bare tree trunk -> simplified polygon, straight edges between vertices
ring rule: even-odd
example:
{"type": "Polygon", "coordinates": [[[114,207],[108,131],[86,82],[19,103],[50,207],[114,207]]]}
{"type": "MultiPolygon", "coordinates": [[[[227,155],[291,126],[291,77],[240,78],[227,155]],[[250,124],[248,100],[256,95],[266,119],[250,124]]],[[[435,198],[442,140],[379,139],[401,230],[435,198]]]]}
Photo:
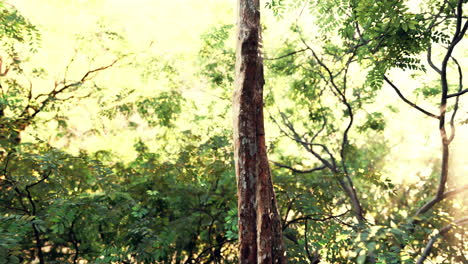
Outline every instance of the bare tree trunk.
{"type": "Polygon", "coordinates": [[[239,261],[243,264],[270,263],[285,263],[280,219],[277,207],[266,150],[263,115],[263,87],[264,83],[263,70],[263,63],[260,50],[261,34],[259,0],[238,0],[238,37],[236,67],[236,79],[233,103],[234,113],[234,142],[238,191],[239,229],[239,261]]]}

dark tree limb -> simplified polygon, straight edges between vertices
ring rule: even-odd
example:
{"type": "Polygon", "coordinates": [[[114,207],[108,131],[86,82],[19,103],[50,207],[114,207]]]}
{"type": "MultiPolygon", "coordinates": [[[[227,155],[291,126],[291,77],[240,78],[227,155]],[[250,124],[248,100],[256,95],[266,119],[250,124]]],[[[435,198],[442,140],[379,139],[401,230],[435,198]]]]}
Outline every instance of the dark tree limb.
{"type": "Polygon", "coordinates": [[[308,232],[308,221],[307,219],[303,222],[305,222],[304,239],[305,248],[307,256],[308,259],[311,264],[316,264],[320,263],[320,255],[317,249],[312,255],[309,249],[307,234],[308,232]]]}
{"type": "Polygon", "coordinates": [[[430,45],[428,48],[427,55],[427,59],[428,63],[432,69],[438,73],[438,74],[442,74],[441,70],[433,63],[432,58],[432,49],[430,45]]]}
{"type": "Polygon", "coordinates": [[[345,192],[350,199],[356,216],[359,222],[361,223],[365,222],[364,213],[352,180],[347,170],[345,149],[348,144],[348,133],[354,121],[353,110],[346,97],[346,90],[347,72],[355,54],[355,50],[346,62],[344,67],[335,74],[331,70],[317,54],[307,43],[301,35],[301,39],[306,49],[310,51],[315,60],[325,71],[327,76],[319,72],[318,73],[325,82],[331,84],[333,94],[338,98],[340,102],[344,104],[348,112],[350,119],[343,134],[343,139],[340,152],[342,169],[337,166],[335,157],[333,155],[325,145],[316,143],[307,140],[296,132],[292,123],[288,120],[284,114],[280,112],[283,122],[292,134],[284,133],[290,138],[299,143],[310,153],[322,162],[324,166],[330,168],[334,174],[344,173],[344,180],[340,177],[338,177],[338,181],[345,192]],[[343,77],[345,83],[341,91],[334,79],[344,72],[343,77]],[[323,150],[330,157],[330,161],[323,157],[313,149],[313,146],[320,146],[323,150]]]}
{"type": "Polygon", "coordinates": [[[56,82],[53,90],[47,93],[38,94],[34,99],[40,106],[33,106],[31,100],[25,108],[20,116],[24,119],[30,120],[43,110],[51,101],[58,99],[57,96],[74,87],[78,87],[87,81],[93,78],[94,74],[107,69],[115,65],[121,58],[118,58],[106,65],[89,70],[83,74],[81,78],[77,81],[69,82],[66,79],[62,82],[56,82]],[[34,112],[29,113],[30,108],[34,112]],[[44,96],[46,98],[41,100],[44,96]]]}
{"type": "MultiPolygon", "coordinates": [[[[37,209],[36,204],[34,200],[30,191],[30,187],[31,188],[41,183],[47,179],[51,175],[52,171],[50,170],[42,173],[42,178],[38,181],[28,185],[25,186],[26,196],[31,206],[31,209],[29,215],[33,216],[35,217],[37,213],[37,209]]],[[[41,233],[37,224],[33,222],[32,225],[33,230],[35,239],[37,254],[39,261],[40,264],[45,264],[45,260],[43,254],[42,245],[43,247],[43,242],[41,237],[41,233]]]]}
{"type": "Polygon", "coordinates": [[[306,51],[307,51],[307,48],[305,48],[303,49],[297,50],[278,57],[272,58],[264,58],[264,60],[277,60],[285,58],[296,54],[299,53],[306,51]]]}
{"type": "Polygon", "coordinates": [[[287,192],[285,192],[285,194],[287,197],[288,201],[286,211],[284,215],[284,217],[282,221],[283,227],[282,229],[284,230],[284,223],[286,223],[289,216],[289,214],[291,210],[294,203],[299,196],[300,195],[297,195],[293,198],[291,200],[287,192]]]}
{"type": "Polygon", "coordinates": [[[428,116],[438,119],[440,118],[440,117],[425,110],[420,107],[414,103],[408,100],[394,84],[384,75],[384,80],[396,91],[398,95],[404,102],[421,112],[428,116]]]}
{"type": "Polygon", "coordinates": [[[336,165],[335,158],[330,153],[331,161],[331,162],[322,157],[320,154],[313,150],[312,145],[314,143],[310,143],[304,140],[295,129],[293,125],[284,113],[280,112],[281,118],[282,116],[283,123],[289,130],[292,134],[292,135],[284,130],[277,122],[273,119],[275,123],[279,126],[281,131],[288,137],[294,141],[301,144],[304,148],[306,150],[319,160],[327,167],[331,170],[336,173],[338,173],[338,170],[336,165]]]}
{"type": "Polygon", "coordinates": [[[80,253],[79,248],[79,242],[75,233],[74,228],[74,227],[79,216],[78,216],[73,219],[73,220],[70,227],[69,232],[68,234],[74,248],[75,252],[73,255],[73,263],[76,264],[78,263],[79,253],[80,253]]]}
{"type": "Polygon", "coordinates": [[[439,199],[440,200],[443,195],[445,191],[445,186],[448,179],[449,167],[449,147],[450,141],[447,135],[445,124],[447,105],[448,86],[447,73],[447,69],[448,63],[456,46],[463,37],[468,29],[468,20],[462,27],[462,8],[463,0],[459,0],[457,4],[456,13],[457,17],[455,33],[454,34],[451,42],[447,49],[447,51],[442,62],[441,72],[441,85],[442,89],[440,103],[439,128],[442,145],[442,155],[441,170],[439,184],[435,198],[435,200],[439,199]]]}
{"type": "MultiPolygon", "coordinates": [[[[39,229],[38,225],[37,224],[33,222],[32,225],[33,230],[34,234],[36,247],[37,255],[40,264],[45,264],[45,260],[43,255],[43,251],[42,249],[43,243],[39,229]]],[[[29,187],[26,187],[27,197],[28,200],[32,208],[29,214],[35,217],[36,215],[36,211],[37,209],[33,198],[29,190],[29,187]]]]}
{"type": "MultiPolygon", "coordinates": [[[[456,116],[459,106],[459,98],[460,94],[456,96],[455,104],[454,105],[454,109],[450,119],[451,134],[448,140],[449,145],[453,140],[455,136],[455,123],[454,125],[455,117],[456,116]]],[[[463,74],[462,69],[460,65],[457,60],[453,57],[451,57],[452,59],[455,63],[457,67],[459,79],[458,78],[459,86],[458,93],[461,93],[463,89],[463,74]]],[[[447,94],[447,98],[449,98],[448,96],[447,94]]]]}
{"type": "Polygon", "coordinates": [[[454,221],[454,223],[447,225],[438,231],[438,233],[431,238],[427,244],[421,256],[416,263],[417,264],[423,264],[426,259],[429,255],[435,243],[440,237],[445,235],[448,232],[455,226],[460,226],[468,224],[468,217],[465,217],[458,220],[454,221]]]}
{"type": "Polygon", "coordinates": [[[450,94],[447,95],[447,98],[458,97],[466,93],[468,93],[468,89],[465,89],[456,93],[450,94]]]}
{"type": "Polygon", "coordinates": [[[436,204],[444,199],[450,198],[460,193],[468,190],[468,184],[458,188],[445,192],[440,196],[436,196],[421,207],[417,210],[413,217],[416,217],[427,212],[428,211],[436,204]]]}
{"type": "MultiPolygon", "coordinates": [[[[328,79],[332,85],[335,92],[339,95],[339,99],[345,106],[348,112],[349,116],[349,121],[347,126],[343,134],[343,138],[340,152],[342,168],[347,183],[340,179],[339,180],[340,184],[348,195],[352,203],[356,217],[360,223],[365,223],[364,211],[362,207],[352,180],[348,172],[346,162],[346,148],[348,144],[348,133],[352,126],[354,121],[354,117],[353,110],[350,104],[347,100],[346,95],[346,91],[347,75],[349,67],[355,54],[355,49],[343,68],[344,72],[343,77],[343,90],[339,89],[338,85],[334,82],[336,77],[331,70],[307,43],[301,35],[301,39],[304,44],[311,52],[314,58],[318,63],[328,74],[328,79]]],[[[338,74],[342,73],[340,71],[338,74]]]]}
{"type": "Polygon", "coordinates": [[[276,166],[280,168],[285,168],[290,170],[295,173],[305,174],[326,169],[327,167],[324,165],[310,169],[304,170],[296,169],[290,166],[286,165],[283,164],[278,162],[272,161],[272,163],[276,166]]]}

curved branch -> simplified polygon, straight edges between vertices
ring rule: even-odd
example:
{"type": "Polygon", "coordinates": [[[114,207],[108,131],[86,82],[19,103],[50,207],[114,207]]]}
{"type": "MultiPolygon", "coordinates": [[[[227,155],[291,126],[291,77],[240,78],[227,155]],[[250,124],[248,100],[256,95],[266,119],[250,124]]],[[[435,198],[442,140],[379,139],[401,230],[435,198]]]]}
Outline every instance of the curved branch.
{"type": "MultiPolygon", "coordinates": [[[[311,143],[304,141],[295,129],[293,125],[289,120],[286,115],[282,112],[280,112],[284,125],[291,131],[292,135],[289,134],[280,127],[280,130],[287,136],[291,139],[298,143],[299,143],[310,153],[315,157],[320,160],[323,164],[337,174],[338,170],[336,166],[335,160],[332,154],[328,153],[331,157],[332,159],[331,163],[315,151],[313,149],[311,146],[314,143],[311,143]]],[[[273,121],[276,123],[276,120],[273,121]]],[[[277,125],[279,126],[278,122],[277,125]]]]}
{"type": "MultiPolygon", "coordinates": [[[[451,134],[448,140],[449,145],[453,140],[455,136],[455,123],[454,125],[455,117],[456,116],[459,106],[459,96],[462,94],[458,95],[457,94],[456,98],[453,112],[450,119],[451,134]]],[[[463,88],[463,76],[462,69],[460,65],[456,59],[452,56],[451,58],[455,63],[457,67],[459,80],[459,86],[458,93],[462,92],[463,88]]]]}
{"type": "Polygon", "coordinates": [[[290,170],[295,173],[299,173],[304,174],[310,173],[316,171],[322,170],[328,168],[324,165],[310,169],[306,170],[302,170],[296,169],[290,166],[286,165],[273,161],[271,161],[274,165],[280,168],[285,168],[290,170]]]}
{"type": "MultiPolygon", "coordinates": [[[[334,76],[331,70],[307,43],[301,35],[301,39],[303,43],[311,52],[314,58],[322,68],[324,68],[327,73],[329,77],[328,79],[333,87],[332,91],[337,92],[339,99],[345,106],[348,112],[350,119],[348,124],[343,134],[343,139],[340,154],[341,158],[341,162],[346,180],[348,181],[346,185],[343,180],[339,180],[340,184],[348,195],[352,202],[357,219],[361,223],[365,221],[363,208],[362,207],[352,180],[347,170],[345,152],[345,148],[348,143],[348,133],[354,121],[353,110],[347,99],[345,94],[346,90],[347,75],[349,67],[353,60],[352,60],[355,55],[355,50],[352,54],[342,70],[344,70],[343,81],[343,90],[340,90],[335,81],[335,77],[342,73],[340,72],[334,76]]],[[[327,78],[321,77],[325,79],[327,78]]]]}
{"type": "Polygon", "coordinates": [[[425,110],[420,107],[414,103],[408,100],[394,84],[384,75],[383,77],[386,82],[396,91],[398,95],[404,102],[428,116],[438,119],[440,119],[440,117],[425,110]]]}
{"type": "Polygon", "coordinates": [[[427,59],[428,63],[432,69],[438,73],[438,74],[442,74],[442,71],[433,63],[432,58],[432,49],[430,45],[429,45],[427,53],[427,59]]]}
{"type": "Polygon", "coordinates": [[[78,81],[68,83],[67,84],[65,80],[63,83],[59,82],[56,82],[53,90],[47,93],[38,94],[34,99],[39,103],[39,106],[32,106],[30,101],[23,111],[20,116],[28,121],[32,119],[46,107],[51,101],[56,100],[58,95],[63,93],[71,88],[79,86],[93,78],[97,72],[103,71],[109,68],[114,66],[121,58],[117,58],[109,64],[96,68],[89,70],[85,73],[82,76],[78,81]],[[29,108],[33,110],[33,114],[28,112],[29,108]],[[62,86],[59,88],[60,85],[64,85],[62,86]],[[45,99],[41,98],[45,97],[45,99]]]}
{"type": "Polygon", "coordinates": [[[445,186],[448,178],[449,170],[449,146],[450,142],[446,131],[445,123],[447,107],[447,98],[449,86],[447,78],[447,68],[449,59],[452,58],[452,54],[456,46],[461,40],[468,29],[468,20],[462,28],[462,0],[459,0],[457,4],[457,16],[456,29],[454,35],[443,60],[441,70],[442,71],[441,78],[441,94],[440,103],[439,126],[440,134],[442,142],[442,153],[441,172],[439,184],[436,196],[435,197],[436,201],[441,200],[443,195],[445,191],[445,186]]]}
{"type": "Polygon", "coordinates": [[[425,204],[419,209],[416,212],[413,217],[419,216],[419,215],[423,214],[428,211],[437,203],[443,200],[444,199],[453,197],[455,195],[468,190],[468,184],[466,184],[466,185],[443,193],[441,196],[436,196],[425,204]]]}
{"type": "Polygon", "coordinates": [[[468,89],[463,89],[465,90],[459,91],[459,92],[447,95],[447,98],[458,97],[466,93],[468,93],[468,89]]]}
{"type": "Polygon", "coordinates": [[[302,49],[288,53],[284,55],[278,57],[272,58],[264,58],[264,60],[277,60],[287,57],[294,55],[298,53],[304,52],[305,51],[309,49],[305,48],[303,49],[302,49]]]}
{"type": "Polygon", "coordinates": [[[452,229],[454,225],[458,225],[460,226],[468,224],[468,217],[465,217],[455,221],[454,223],[447,225],[438,231],[438,233],[431,238],[427,244],[421,256],[416,263],[417,264],[423,264],[424,260],[428,257],[433,247],[433,246],[438,238],[445,235],[446,233],[452,229]]]}
{"type": "Polygon", "coordinates": [[[443,199],[450,198],[455,195],[468,190],[468,184],[465,185],[460,187],[452,190],[450,191],[445,192],[442,197],[443,199]]]}
{"type": "Polygon", "coordinates": [[[310,263],[312,264],[316,264],[320,263],[320,255],[317,249],[314,253],[312,257],[312,255],[310,252],[309,248],[307,235],[308,225],[308,219],[307,219],[303,222],[305,222],[304,239],[305,249],[310,263]]]}
{"type": "Polygon", "coordinates": [[[305,215],[291,220],[287,222],[283,225],[283,230],[285,230],[289,225],[302,221],[308,220],[315,221],[319,221],[321,222],[326,221],[344,216],[345,215],[349,212],[349,210],[339,215],[330,215],[326,217],[322,218],[315,218],[314,216],[318,215],[317,214],[311,215],[305,215]]]}

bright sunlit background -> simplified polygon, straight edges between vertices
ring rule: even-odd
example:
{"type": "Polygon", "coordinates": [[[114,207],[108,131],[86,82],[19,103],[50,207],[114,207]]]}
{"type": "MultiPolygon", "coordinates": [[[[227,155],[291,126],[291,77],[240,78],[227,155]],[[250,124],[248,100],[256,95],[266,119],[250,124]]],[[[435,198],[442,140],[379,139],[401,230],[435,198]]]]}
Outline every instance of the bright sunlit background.
{"type": "MultiPolygon", "coordinates": [[[[172,59],[175,66],[182,70],[185,81],[182,88],[184,95],[196,101],[200,106],[218,98],[204,89],[203,84],[196,80],[196,57],[201,45],[200,36],[215,25],[235,23],[235,0],[178,0],[170,1],[139,0],[130,2],[123,0],[82,0],[78,1],[52,0],[37,1],[31,0],[17,0],[11,2],[40,29],[42,36],[42,44],[38,54],[31,61],[40,65],[46,65],[49,76],[59,78],[63,75],[63,70],[72,58],[75,50],[94,52],[95,45],[78,38],[104,29],[118,32],[125,39],[115,47],[109,47],[126,54],[161,55],[172,59]]],[[[385,136],[393,147],[387,162],[388,177],[397,183],[406,182],[413,183],[433,173],[430,162],[440,159],[440,140],[436,122],[425,117],[399,100],[393,90],[386,86],[374,107],[368,111],[385,109],[389,104],[397,107],[399,113],[392,113],[387,110],[388,127],[385,131],[385,136]]],[[[104,148],[120,154],[122,158],[129,160],[135,157],[132,148],[136,138],[140,137],[150,143],[158,132],[142,125],[137,134],[127,129],[120,119],[104,122],[106,134],[85,136],[97,124],[98,114],[98,106],[96,102],[87,101],[79,104],[69,110],[70,125],[75,138],[55,138],[53,133],[49,135],[51,144],[61,147],[65,146],[74,153],[82,149],[96,151],[104,148]]],[[[131,87],[145,94],[157,93],[162,88],[158,81],[142,83],[139,77],[140,73],[130,67],[120,67],[101,74],[99,78],[109,87],[109,98],[123,89],[131,87]]],[[[284,40],[291,22],[310,24],[307,13],[300,10],[280,21],[273,17],[269,11],[263,12],[263,22],[267,25],[264,35],[264,45],[266,50],[279,45],[284,40]]],[[[456,132],[457,136],[452,146],[453,185],[465,183],[468,170],[467,148],[468,144],[468,125],[461,125],[456,132]]],[[[396,72],[392,74],[407,95],[421,84],[421,79],[412,81],[408,73],[396,72]]],[[[50,79],[35,86],[36,91],[51,89],[50,79]]],[[[93,55],[102,63],[112,59],[101,53],[93,55]]],[[[416,100],[435,112],[439,111],[428,104],[422,103],[422,98],[416,100]]],[[[53,121],[44,133],[54,129],[53,121]]],[[[466,106],[459,110],[461,114],[468,112],[466,106]]],[[[411,8],[417,8],[417,1],[413,1],[411,8]]],[[[75,65],[75,69],[80,69],[82,65],[75,65]]],[[[461,101],[462,107],[466,98],[461,101]]],[[[198,111],[204,111],[202,106],[198,111]]]]}
{"type": "MultiPolygon", "coordinates": [[[[138,140],[145,142],[155,153],[162,148],[170,155],[177,155],[176,148],[172,149],[170,145],[161,146],[160,138],[169,139],[178,142],[177,134],[188,130],[197,131],[231,129],[231,112],[221,108],[232,99],[210,88],[206,80],[200,77],[199,54],[203,44],[202,36],[216,26],[236,23],[236,0],[9,0],[15,7],[39,29],[42,41],[37,53],[32,56],[26,65],[40,66],[45,68],[47,75],[32,80],[35,95],[53,90],[54,81],[64,79],[67,67],[67,79],[79,79],[87,70],[107,65],[118,57],[123,57],[116,65],[98,74],[95,79],[103,96],[95,97],[78,93],[83,98],[63,107],[60,113],[69,122],[66,131],[60,128],[60,117],[50,113],[42,113],[41,118],[47,121],[43,127],[29,127],[23,137],[25,141],[44,139],[55,146],[77,155],[82,149],[91,153],[107,149],[126,163],[134,160],[137,155],[134,146],[138,140]],[[127,116],[118,113],[114,118],[106,118],[103,112],[114,107],[119,102],[132,102],[139,96],[157,96],[172,89],[178,90],[185,99],[183,106],[191,106],[188,111],[183,110],[172,128],[163,128],[149,125],[138,113],[127,116]],[[176,69],[178,76],[176,82],[160,72],[163,67],[176,69]],[[208,113],[216,117],[218,124],[196,118],[208,113]],[[198,127],[193,126],[195,119],[198,127]]],[[[414,184],[419,187],[430,177],[438,174],[438,167],[433,167],[441,160],[441,144],[437,120],[428,118],[400,100],[390,87],[384,86],[374,103],[356,116],[357,120],[364,120],[366,113],[378,111],[384,113],[388,125],[380,136],[390,145],[390,153],[385,159],[384,176],[396,184],[414,184]]],[[[261,13],[264,26],[263,43],[265,57],[269,58],[293,33],[290,29],[293,22],[305,26],[305,32],[313,32],[316,28],[308,12],[299,7],[282,18],[274,17],[271,10],[265,9],[261,13]]],[[[468,123],[457,125],[456,136],[451,148],[449,189],[468,183],[468,123]]],[[[411,72],[396,70],[390,73],[390,77],[411,100],[434,113],[438,113],[437,102],[418,97],[414,92],[423,85],[437,85],[438,76],[430,70],[425,75],[413,76],[411,72]]],[[[297,145],[281,145],[281,150],[287,154],[303,155],[302,164],[305,168],[316,161],[301,150],[297,145]]],[[[468,65],[468,42],[465,38],[456,51],[461,64],[468,65]]],[[[270,144],[280,133],[271,120],[267,120],[266,132],[270,144]]],[[[459,121],[466,119],[468,112],[468,94],[460,99],[459,121]]],[[[356,132],[351,138],[353,144],[364,145],[369,138],[360,138],[356,132]]],[[[265,84],[266,89],[283,89],[288,83],[265,84]]],[[[408,2],[411,10],[418,10],[418,0],[408,2]]],[[[451,68],[449,74],[452,80],[456,80],[456,70],[451,68]]],[[[235,49],[235,40],[232,36],[228,43],[235,49]]],[[[360,69],[355,69],[356,76],[361,75],[360,69]]],[[[467,77],[463,87],[468,87],[467,77]]],[[[454,212],[458,216],[464,212],[454,212]]]]}

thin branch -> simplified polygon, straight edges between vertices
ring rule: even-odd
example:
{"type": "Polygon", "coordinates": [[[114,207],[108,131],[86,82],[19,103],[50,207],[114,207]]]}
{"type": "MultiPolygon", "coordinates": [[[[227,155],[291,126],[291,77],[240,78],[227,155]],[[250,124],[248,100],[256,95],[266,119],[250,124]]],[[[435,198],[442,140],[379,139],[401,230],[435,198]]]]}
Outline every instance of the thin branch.
{"type": "MultiPolygon", "coordinates": [[[[453,140],[455,136],[455,124],[454,126],[455,117],[457,113],[459,106],[459,96],[461,95],[457,95],[456,98],[454,108],[450,121],[451,132],[452,132],[448,140],[449,145],[453,140]]],[[[454,61],[456,65],[458,70],[459,80],[459,87],[458,92],[460,93],[463,89],[463,76],[462,69],[460,65],[457,60],[453,57],[451,57],[453,61],[454,61]]]]}
{"type": "Polygon", "coordinates": [[[440,74],[442,74],[441,70],[433,63],[431,55],[432,55],[432,49],[430,45],[429,45],[427,53],[427,59],[428,63],[431,67],[435,71],[440,74]]]}
{"type": "Polygon", "coordinates": [[[468,217],[465,217],[455,221],[454,223],[447,225],[438,231],[438,233],[431,238],[427,244],[421,256],[416,263],[417,264],[423,264],[423,263],[429,255],[436,241],[439,237],[443,236],[455,226],[460,226],[468,224],[468,217]]]}
{"type": "MultiPolygon", "coordinates": [[[[455,195],[468,190],[468,184],[458,188],[445,192],[440,196],[436,196],[425,204],[420,208],[417,210],[413,217],[419,216],[419,215],[423,214],[428,211],[437,203],[443,200],[444,199],[453,197],[455,195]]],[[[412,221],[415,222],[417,221],[412,221]]]]}
{"type": "Polygon", "coordinates": [[[438,12],[436,15],[432,15],[433,18],[430,24],[424,33],[428,33],[434,28],[442,23],[447,20],[447,17],[443,17],[442,14],[445,9],[445,8],[449,1],[445,0],[444,1],[440,7],[438,12]],[[438,23],[437,21],[440,17],[445,18],[440,21],[438,23]]]}
{"type": "Polygon", "coordinates": [[[2,171],[3,176],[5,176],[5,179],[7,177],[8,167],[10,160],[10,159],[13,154],[13,152],[8,152],[7,156],[5,158],[5,165],[3,169],[3,173],[2,171]]]}
{"type": "Polygon", "coordinates": [[[4,205],[0,205],[0,207],[11,210],[18,211],[22,212],[26,214],[29,214],[29,211],[23,208],[20,208],[12,207],[4,205]]]}
{"type": "Polygon", "coordinates": [[[327,119],[325,115],[323,115],[323,123],[321,128],[313,135],[309,141],[312,142],[314,142],[316,138],[320,135],[320,133],[324,131],[326,127],[327,123],[327,119]]]}
{"type": "Polygon", "coordinates": [[[459,91],[459,92],[447,95],[447,98],[458,97],[466,93],[468,93],[468,89],[463,89],[465,90],[459,91]]]}
{"type": "Polygon", "coordinates": [[[444,194],[446,182],[447,182],[449,171],[449,146],[450,142],[446,131],[445,122],[447,107],[448,84],[447,75],[447,68],[449,59],[452,57],[452,54],[455,47],[463,37],[468,29],[468,20],[462,28],[462,0],[459,0],[457,4],[457,16],[456,29],[454,35],[443,60],[441,70],[442,71],[441,78],[441,85],[442,89],[440,103],[439,128],[441,138],[442,142],[442,151],[441,172],[439,184],[435,199],[440,198],[444,194]]]}
{"type": "Polygon", "coordinates": [[[293,199],[290,199],[288,192],[285,192],[285,194],[288,200],[289,200],[288,203],[286,211],[284,215],[284,220],[283,218],[282,223],[284,223],[286,222],[293,205],[296,200],[299,196],[300,195],[296,195],[293,199]]]}
{"type": "Polygon", "coordinates": [[[455,47],[464,36],[468,28],[468,20],[462,27],[462,5],[463,1],[459,0],[457,4],[457,15],[456,28],[451,42],[447,49],[445,56],[442,62],[441,75],[442,89],[441,106],[441,110],[440,127],[442,128],[444,120],[444,116],[446,105],[446,101],[448,94],[447,70],[448,61],[452,56],[453,51],[455,47]]]}
{"type": "MultiPolygon", "coordinates": [[[[348,143],[348,134],[353,124],[354,120],[353,110],[351,106],[347,100],[345,93],[346,89],[347,75],[350,65],[355,54],[354,52],[350,57],[346,64],[343,79],[344,85],[342,92],[334,82],[335,75],[334,77],[330,69],[317,55],[309,46],[307,46],[311,51],[314,57],[321,66],[325,69],[329,76],[329,79],[340,100],[345,106],[348,112],[350,119],[348,124],[343,134],[343,138],[340,152],[341,160],[342,165],[345,177],[348,183],[347,185],[341,180],[338,181],[348,195],[353,205],[357,219],[361,223],[365,221],[363,210],[351,177],[349,175],[346,164],[346,158],[345,149],[348,143]]],[[[301,40],[307,45],[304,39],[301,40]]],[[[326,148],[324,149],[331,155],[326,148]]]]}
{"type": "MultiPolygon", "coordinates": [[[[353,123],[354,118],[352,108],[348,102],[345,93],[346,89],[346,85],[345,83],[343,91],[341,91],[335,82],[335,78],[344,70],[344,82],[346,83],[347,74],[350,65],[355,54],[355,49],[352,54],[346,63],[344,68],[338,72],[335,76],[330,69],[318,56],[312,48],[310,47],[302,36],[302,34],[300,34],[301,39],[303,43],[311,52],[314,58],[318,63],[328,74],[329,78],[328,78],[334,90],[339,96],[337,96],[342,103],[346,106],[350,119],[347,127],[343,134],[343,140],[341,150],[340,152],[342,165],[344,172],[345,177],[348,183],[349,184],[345,184],[341,179],[340,184],[348,195],[352,202],[357,219],[361,223],[365,221],[363,214],[363,210],[356,191],[352,180],[349,175],[345,162],[345,147],[348,142],[348,133],[353,123]]],[[[327,150],[326,148],[323,149],[333,157],[327,150]]],[[[338,169],[335,169],[335,172],[338,172],[338,169]]],[[[336,167],[336,164],[333,165],[336,167]]]]}
{"type": "Polygon", "coordinates": [[[323,144],[317,143],[309,143],[310,146],[318,146],[322,148],[328,155],[332,161],[332,162],[336,168],[336,162],[335,158],[331,152],[328,148],[328,147],[323,144]]]}
{"type": "MultiPolygon", "coordinates": [[[[291,135],[285,131],[280,127],[280,130],[287,136],[291,139],[299,143],[310,153],[315,157],[318,159],[326,166],[336,173],[338,172],[338,170],[335,163],[335,159],[333,158],[331,163],[315,151],[313,149],[310,145],[311,143],[305,141],[301,139],[300,135],[297,133],[294,127],[284,113],[280,112],[280,114],[283,120],[284,125],[290,130],[293,135],[291,135]]],[[[275,123],[277,122],[273,119],[275,123]]]]}
{"type": "Polygon", "coordinates": [[[214,246],[215,248],[217,247],[221,248],[224,244],[229,243],[231,243],[235,241],[236,240],[231,240],[227,239],[227,240],[222,241],[216,244],[211,247],[208,247],[201,251],[194,259],[195,263],[200,263],[201,257],[202,257],[210,251],[214,246]]]}
{"type": "Polygon", "coordinates": [[[308,220],[315,221],[319,221],[321,222],[331,220],[333,219],[342,217],[348,213],[349,213],[349,210],[339,215],[330,215],[326,217],[322,218],[316,218],[314,217],[321,214],[306,215],[293,219],[287,222],[283,225],[283,230],[285,230],[289,225],[294,224],[298,222],[308,220]]]}
{"type": "Polygon", "coordinates": [[[308,221],[307,219],[303,222],[305,222],[304,239],[305,249],[307,254],[308,260],[309,258],[309,263],[313,264],[317,264],[320,263],[320,255],[316,249],[312,257],[312,255],[310,252],[309,248],[307,235],[308,225],[308,221]]]}
{"type": "MultiPolygon", "coordinates": [[[[39,264],[45,264],[42,248],[43,242],[41,238],[41,235],[36,223],[33,222],[32,225],[36,242],[37,255],[39,260],[39,264]]],[[[35,217],[36,215],[36,209],[37,209],[33,198],[29,189],[31,187],[32,187],[40,182],[42,182],[42,180],[40,180],[40,181],[34,184],[28,185],[25,189],[27,194],[27,198],[29,201],[32,208],[30,215],[35,217]]]]}
{"type": "Polygon", "coordinates": [[[346,96],[347,78],[349,67],[355,54],[354,52],[346,64],[346,69],[343,76],[343,92],[340,94],[342,98],[342,103],[345,104],[348,111],[349,117],[349,122],[343,134],[343,137],[340,154],[342,161],[342,166],[345,173],[345,177],[348,182],[349,189],[356,212],[359,222],[365,221],[364,212],[360,202],[353,182],[349,174],[348,169],[346,163],[346,147],[348,144],[348,134],[352,126],[354,121],[354,117],[353,110],[350,104],[347,100],[346,96]]]}
{"type": "Polygon", "coordinates": [[[384,75],[384,79],[397,93],[400,98],[405,102],[414,108],[418,110],[428,116],[438,119],[440,119],[440,117],[425,110],[420,107],[414,103],[408,100],[394,84],[384,75]]]}
{"type": "Polygon", "coordinates": [[[72,64],[75,60],[77,56],[78,52],[78,51],[75,47],[74,52],[74,53],[72,57],[66,67],[64,73],[63,83],[67,83],[65,82],[69,79],[67,77],[68,75],[69,69],[72,64]]]}
{"type": "Polygon", "coordinates": [[[117,58],[108,65],[103,66],[90,70],[83,74],[79,81],[74,82],[70,83],[62,82],[63,86],[59,88],[59,83],[56,83],[53,90],[48,93],[39,94],[33,99],[37,100],[42,97],[47,97],[43,101],[39,103],[41,105],[38,107],[34,107],[29,104],[23,111],[20,117],[25,117],[29,120],[33,118],[40,112],[48,105],[50,101],[57,99],[56,97],[60,94],[73,87],[78,86],[82,84],[86,81],[92,78],[92,74],[105,70],[115,65],[121,58],[117,58]],[[35,111],[30,115],[27,111],[29,109],[33,109],[35,111]]]}
{"type": "Polygon", "coordinates": [[[298,53],[304,52],[305,51],[309,49],[305,48],[303,49],[302,49],[288,53],[284,55],[278,57],[272,58],[264,58],[264,60],[277,60],[287,57],[294,55],[298,53]]]}
{"type": "Polygon", "coordinates": [[[37,185],[49,178],[49,177],[52,173],[52,171],[50,170],[46,173],[44,172],[42,176],[44,176],[38,181],[33,183],[26,186],[26,190],[28,191],[28,189],[37,185]]]}
{"type": "Polygon", "coordinates": [[[290,170],[295,173],[305,174],[310,173],[317,171],[318,171],[328,168],[324,165],[310,169],[306,170],[302,170],[296,169],[290,166],[286,165],[273,161],[271,162],[276,166],[281,168],[285,168],[290,170]]]}
{"type": "Polygon", "coordinates": [[[444,199],[453,197],[455,195],[468,190],[468,184],[467,184],[458,188],[445,192],[442,197],[444,199]]]}

